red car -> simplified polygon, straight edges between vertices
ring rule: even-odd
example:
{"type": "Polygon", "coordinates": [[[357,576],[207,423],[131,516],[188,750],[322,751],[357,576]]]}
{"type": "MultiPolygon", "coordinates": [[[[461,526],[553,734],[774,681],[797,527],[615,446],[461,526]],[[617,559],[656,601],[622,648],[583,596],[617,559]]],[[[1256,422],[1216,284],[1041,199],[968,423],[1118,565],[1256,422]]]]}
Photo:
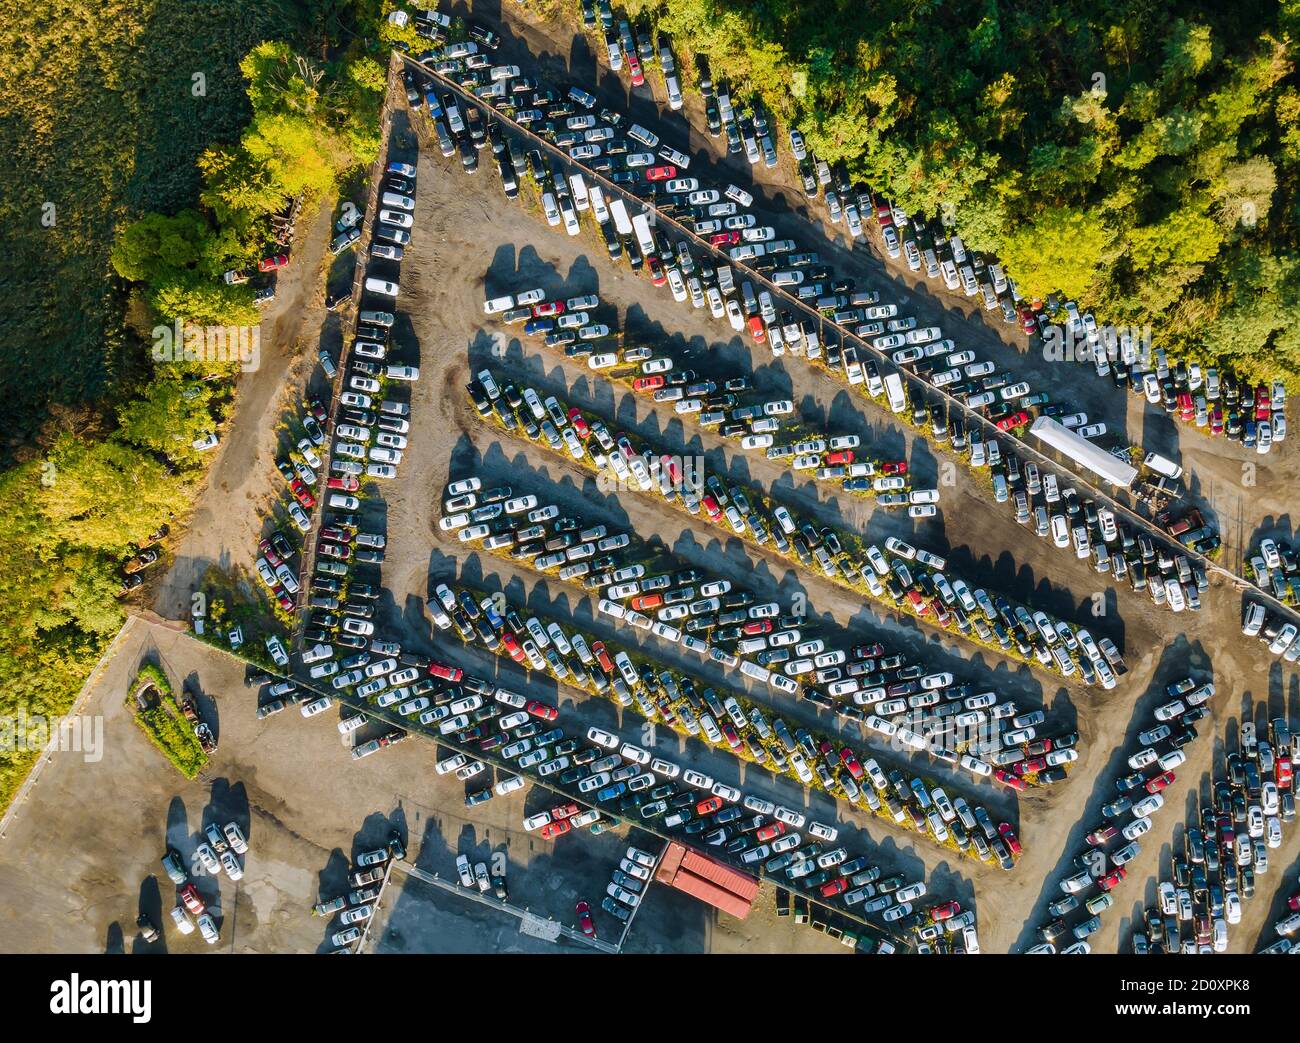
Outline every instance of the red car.
{"type": "Polygon", "coordinates": [[[720,727],[728,744],[733,751],[739,749],[742,743],[740,738],[734,728],[727,722],[721,722],[720,727]]]}
{"type": "Polygon", "coordinates": [[[748,318],[748,328],[753,339],[758,343],[763,343],[766,339],[766,332],[761,316],[755,315],[748,318]]]}
{"type": "Polygon", "coordinates": [[[1047,765],[1044,757],[1033,757],[1020,762],[1013,767],[1017,774],[1022,776],[1029,773],[1036,773],[1045,769],[1047,765]]]}
{"type": "Polygon", "coordinates": [[[646,261],[651,275],[652,284],[657,287],[664,285],[667,281],[663,266],[659,258],[653,255],[646,261]]]}
{"type": "Polygon", "coordinates": [[[545,721],[553,721],[557,719],[559,715],[559,710],[555,707],[550,705],[536,700],[532,700],[527,703],[525,707],[526,712],[545,721]]]}
{"type": "Polygon", "coordinates": [[[1270,419],[1271,413],[1271,398],[1269,390],[1267,386],[1261,384],[1256,388],[1255,397],[1255,416],[1256,420],[1266,420],[1270,419]]]}
{"type": "Polygon", "coordinates": [[[578,917],[580,930],[588,938],[596,938],[596,931],[590,913],[590,905],[585,901],[579,901],[575,907],[575,911],[578,917]]]}
{"type": "Polygon", "coordinates": [[[646,169],[646,179],[653,182],[668,180],[676,177],[677,173],[677,168],[670,164],[666,164],[646,169]]]}
{"type": "Polygon", "coordinates": [[[998,420],[996,425],[998,429],[1005,432],[1024,425],[1030,422],[1031,418],[1027,412],[1022,411],[1018,411],[998,420]]]}
{"type": "Polygon", "coordinates": [[[346,529],[334,527],[325,527],[320,530],[319,536],[323,539],[329,540],[340,543],[347,544],[351,542],[353,537],[351,533],[346,529]]]}
{"type": "Polygon", "coordinates": [[[1098,880],[1098,886],[1104,891],[1110,891],[1126,878],[1126,871],[1124,867],[1118,867],[1106,876],[1098,880]]]}
{"type": "Polygon", "coordinates": [[[1154,794],[1159,792],[1174,782],[1176,777],[1174,772],[1168,771],[1147,781],[1144,787],[1149,794],[1154,794]]]}
{"type": "Polygon", "coordinates": [[[182,901],[189,912],[197,916],[203,913],[206,907],[193,883],[189,882],[179,889],[178,893],[182,901]]]}
{"type": "Polygon", "coordinates": [[[282,589],[277,593],[277,600],[281,608],[286,611],[292,611],[295,607],[296,603],[292,597],[282,589]]]}
{"type": "Polygon", "coordinates": [[[568,414],[568,418],[578,436],[585,440],[590,437],[591,431],[589,426],[578,407],[572,407],[568,414]]]}
{"type": "Polygon", "coordinates": [[[710,495],[705,495],[700,502],[708,514],[711,520],[718,521],[722,516],[722,511],[716,500],[710,495]]]}
{"type": "Polygon", "coordinates": [[[760,842],[766,842],[781,836],[785,831],[785,824],[779,821],[774,821],[759,828],[756,832],[756,839],[760,842]]]}
{"type": "Polygon", "coordinates": [[[640,392],[653,391],[663,387],[666,381],[664,375],[656,374],[656,375],[636,377],[633,381],[633,390],[640,392]]]}
{"type": "Polygon", "coordinates": [[[636,611],[645,612],[659,608],[663,603],[663,596],[657,593],[640,595],[633,598],[630,602],[630,606],[636,611]]]}
{"type": "Polygon", "coordinates": [[[752,620],[745,623],[742,628],[743,633],[747,636],[755,636],[770,633],[773,629],[773,622],[769,619],[761,619],[759,620],[752,620]]]}
{"type": "Polygon", "coordinates": [[[1025,333],[1031,335],[1037,332],[1037,324],[1036,319],[1032,310],[1022,304],[1019,308],[1017,313],[1019,317],[1022,329],[1025,333]]]}
{"type": "Polygon", "coordinates": [[[842,450],[826,453],[823,461],[826,466],[841,465],[847,465],[853,463],[855,457],[853,451],[849,450],[842,450]]]}
{"type": "Polygon", "coordinates": [[[564,312],[565,308],[564,302],[560,301],[551,301],[547,302],[542,302],[532,307],[532,317],[545,317],[556,316],[564,312]]]}
{"type": "Polygon", "coordinates": [[[907,463],[904,461],[891,461],[880,464],[878,469],[880,474],[884,476],[888,476],[903,475],[907,473],[907,463]]]}
{"type": "Polygon", "coordinates": [[[571,824],[566,820],[560,820],[551,822],[542,828],[539,835],[544,839],[555,839],[565,834],[571,830],[571,824]]]}
{"type": "Polygon", "coordinates": [[[603,642],[596,641],[591,644],[591,650],[597,659],[600,665],[605,672],[612,675],[616,669],[613,662],[606,649],[603,642]]]}
{"type": "Polygon", "coordinates": [[[259,272],[270,272],[285,267],[289,264],[289,259],[287,255],[273,255],[261,259],[258,263],[258,268],[259,272]]]}
{"type": "Polygon", "coordinates": [[[331,490],[338,490],[350,492],[355,492],[359,490],[359,481],[353,476],[336,476],[328,478],[327,487],[331,490]]]}
{"type": "Polygon", "coordinates": [[[840,894],[847,890],[848,882],[845,878],[837,878],[826,883],[821,886],[820,891],[821,896],[825,898],[830,898],[840,894]]]}
{"type": "Polygon", "coordinates": [[[564,820],[578,813],[579,809],[577,803],[570,803],[558,805],[550,811],[551,817],[553,822],[564,820]]]}
{"type": "Polygon", "coordinates": [[[723,799],[717,796],[711,796],[699,802],[696,807],[696,812],[698,816],[702,817],[713,813],[719,810],[723,805],[723,799]]]}
{"type": "Polygon", "coordinates": [[[1177,405],[1180,415],[1180,419],[1186,422],[1192,420],[1195,415],[1195,407],[1193,399],[1189,392],[1182,392],[1177,397],[1177,405]]]}
{"type": "Polygon", "coordinates": [[[1290,897],[1287,902],[1288,908],[1293,911],[1300,910],[1300,891],[1290,897]]]}
{"type": "Polygon", "coordinates": [[[272,567],[279,564],[283,561],[274,550],[269,540],[264,538],[259,541],[259,550],[262,555],[272,567]]]}
{"type": "Polygon", "coordinates": [[[460,681],[463,676],[463,671],[459,668],[442,664],[437,662],[431,662],[428,668],[429,673],[433,676],[441,678],[455,683],[460,681]]]}
{"type": "Polygon", "coordinates": [[[710,245],[717,247],[730,246],[739,244],[741,240],[741,236],[740,232],[735,230],[716,233],[709,238],[710,245]]]}
{"type": "Polygon", "coordinates": [[[995,769],[992,776],[998,781],[1017,791],[1022,791],[1026,789],[1026,784],[1023,779],[1002,769],[995,769]]]}
{"type": "Polygon", "coordinates": [[[627,53],[626,58],[631,78],[631,86],[636,87],[644,85],[645,81],[644,75],[638,55],[634,53],[627,53]]]}
{"type": "Polygon", "coordinates": [[[525,658],[525,653],[514,635],[506,632],[501,635],[501,643],[514,662],[522,662],[525,658]]]}
{"type": "Polygon", "coordinates": [[[952,900],[928,909],[928,913],[932,920],[936,922],[940,922],[951,918],[960,912],[960,904],[957,900],[952,900]]]}
{"type": "Polygon", "coordinates": [[[310,509],[315,506],[315,501],[314,497],[306,485],[300,480],[295,479],[291,486],[291,491],[301,506],[306,509],[310,509]]]}
{"type": "Polygon", "coordinates": [[[842,763],[852,777],[856,780],[862,780],[864,771],[855,754],[850,748],[846,747],[840,751],[840,758],[842,763]]]}
{"type": "Polygon", "coordinates": [[[1012,854],[1019,855],[1022,851],[1022,847],[1015,833],[1009,823],[1001,823],[998,828],[1000,833],[1012,854]]]}
{"type": "Polygon", "coordinates": [[[1222,408],[1216,405],[1213,409],[1210,415],[1210,427],[1212,435],[1221,435],[1224,430],[1224,416],[1222,408]]]}
{"type": "Polygon", "coordinates": [[[1286,790],[1291,789],[1293,782],[1293,767],[1289,757],[1282,755],[1278,755],[1275,760],[1275,782],[1279,789],[1286,790]]]}

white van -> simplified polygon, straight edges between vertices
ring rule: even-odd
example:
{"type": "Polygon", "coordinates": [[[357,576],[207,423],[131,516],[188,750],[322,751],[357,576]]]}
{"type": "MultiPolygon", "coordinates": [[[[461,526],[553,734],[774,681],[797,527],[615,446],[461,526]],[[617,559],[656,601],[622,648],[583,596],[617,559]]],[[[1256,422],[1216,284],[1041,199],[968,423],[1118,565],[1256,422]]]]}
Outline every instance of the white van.
{"type": "Polygon", "coordinates": [[[365,281],[365,289],[370,292],[392,297],[396,298],[401,290],[397,283],[373,277],[367,277],[365,281]]]}
{"type": "Polygon", "coordinates": [[[1144,460],[1144,466],[1175,481],[1183,475],[1183,468],[1162,455],[1154,453],[1148,453],[1144,460]]]}
{"type": "Polygon", "coordinates": [[[889,406],[894,413],[902,413],[906,406],[906,399],[901,378],[898,373],[889,373],[884,378],[884,385],[889,406]]]}
{"type": "Polygon", "coordinates": [[[577,211],[586,211],[589,207],[589,201],[588,190],[584,180],[580,174],[574,172],[569,178],[574,205],[577,211]]]}

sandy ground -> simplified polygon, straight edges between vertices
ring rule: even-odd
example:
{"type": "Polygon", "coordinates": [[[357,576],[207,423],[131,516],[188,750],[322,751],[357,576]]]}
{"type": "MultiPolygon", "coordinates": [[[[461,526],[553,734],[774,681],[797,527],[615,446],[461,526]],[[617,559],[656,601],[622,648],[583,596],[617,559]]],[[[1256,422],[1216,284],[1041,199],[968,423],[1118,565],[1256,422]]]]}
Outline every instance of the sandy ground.
{"type": "Polygon", "coordinates": [[[287,520],[282,506],[289,493],[274,461],[297,443],[283,424],[302,413],[304,398],[327,390],[324,375],[317,362],[318,351],[327,347],[337,360],[342,337],[341,313],[325,311],[322,272],[324,268],[332,290],[349,283],[355,259],[352,250],[333,258],[326,248],[332,235],[333,209],[323,206],[299,241],[291,265],[277,276],[277,296],[262,321],[260,367],[240,376],[234,410],[221,432],[221,444],[189,516],[178,525],[179,537],[165,544],[167,571],[131,600],[146,600],[155,611],[167,618],[188,617],[191,596],[210,567],[227,574],[252,573],[259,539],[287,520]]]}

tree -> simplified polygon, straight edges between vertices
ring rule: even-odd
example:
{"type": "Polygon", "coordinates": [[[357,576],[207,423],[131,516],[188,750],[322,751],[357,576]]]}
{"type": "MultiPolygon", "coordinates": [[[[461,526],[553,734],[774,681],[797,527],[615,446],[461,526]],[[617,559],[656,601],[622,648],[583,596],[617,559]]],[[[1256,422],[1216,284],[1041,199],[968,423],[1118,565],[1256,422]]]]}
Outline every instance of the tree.
{"type": "Polygon", "coordinates": [[[246,285],[229,285],[220,280],[187,275],[179,276],[152,289],[148,299],[160,316],[169,322],[176,319],[198,326],[256,326],[260,321],[260,315],[251,290],[246,285]]]}
{"type": "MultiPolygon", "coordinates": [[[[164,455],[178,463],[192,463],[198,455],[191,444],[213,426],[209,403],[213,395],[213,385],[205,381],[184,382],[171,377],[163,377],[150,383],[141,397],[131,399],[118,409],[119,436],[125,441],[164,455]]],[[[214,367],[204,366],[205,371],[214,367]]]]}
{"type": "Polygon", "coordinates": [[[180,483],[156,459],[114,439],[89,443],[73,436],[61,437],[49,454],[51,480],[41,486],[36,500],[53,538],[92,551],[119,553],[128,543],[140,541],[184,506],[186,495],[180,483]]]}
{"type": "Polygon", "coordinates": [[[178,272],[195,270],[207,260],[206,244],[212,231],[205,217],[195,210],[187,209],[173,216],[152,213],[127,226],[117,237],[110,258],[114,268],[121,277],[131,281],[157,283],[174,277],[178,272]]]}
{"type": "Polygon", "coordinates": [[[1104,253],[1114,240],[1116,234],[1102,215],[1075,211],[1063,206],[1044,211],[1032,224],[1010,231],[1004,241],[1002,259],[1015,276],[1022,292],[1028,296],[1044,297],[1055,290],[1071,297],[1086,297],[1101,272],[1104,253]]]}

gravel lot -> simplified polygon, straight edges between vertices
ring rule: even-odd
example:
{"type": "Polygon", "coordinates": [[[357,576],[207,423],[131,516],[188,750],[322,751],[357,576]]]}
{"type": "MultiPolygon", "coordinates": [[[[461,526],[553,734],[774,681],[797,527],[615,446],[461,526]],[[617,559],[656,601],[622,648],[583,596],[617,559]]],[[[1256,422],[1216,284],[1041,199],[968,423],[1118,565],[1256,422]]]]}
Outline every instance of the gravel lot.
{"type": "MultiPolygon", "coordinates": [[[[1004,951],[1024,942],[1034,909],[1052,900],[1064,840],[1087,831],[1094,809],[1108,798],[1094,781],[1119,755],[1115,750],[1145,725],[1152,697],[1138,696],[1193,667],[1216,675],[1216,729],[1246,699],[1280,698],[1282,671],[1255,647],[1238,640],[1238,594],[1218,584],[1205,596],[1203,613],[1177,617],[1124,590],[1116,592],[1073,558],[1024,535],[962,468],[942,491],[941,516],[916,528],[917,543],[946,553],[961,573],[1113,638],[1126,652],[1131,670],[1120,689],[1108,694],[1068,685],[1053,676],[1006,662],[905,619],[896,619],[813,576],[801,573],[639,494],[603,494],[586,474],[548,453],[479,422],[462,391],[470,374],[486,364],[506,365],[519,379],[563,395],[670,450],[702,453],[711,467],[773,489],[779,497],[829,523],[843,524],[875,538],[911,532],[914,523],[856,498],[837,500],[832,492],[731,447],[591,374],[586,367],[484,321],[480,306],[485,297],[536,284],[557,295],[596,291],[628,330],[628,340],[655,343],[698,370],[721,358],[729,369],[753,373],[760,389],[794,399],[805,419],[821,418],[888,455],[906,455],[920,483],[937,476],[944,460],[880,409],[797,360],[759,355],[722,323],[675,301],[608,259],[592,233],[568,239],[521,205],[507,203],[488,164],[472,177],[427,150],[420,155],[415,247],[405,264],[402,301],[411,318],[409,361],[420,364],[423,378],[414,388],[413,435],[401,478],[382,489],[390,543],[384,573],[387,621],[411,638],[429,634],[421,606],[435,583],[456,574],[540,606],[557,602],[586,622],[592,613],[580,592],[446,540],[436,528],[439,494],[451,476],[481,475],[486,485],[507,482],[660,540],[680,556],[783,599],[806,591],[814,614],[832,625],[874,635],[1047,708],[1082,731],[1082,756],[1068,784],[1022,796],[1006,816],[1018,822],[1028,851],[1014,875],[963,862],[949,871],[976,899],[985,951],[1004,951]],[[1102,615],[1094,615],[1094,592],[1101,593],[1102,615]]],[[[1212,742],[1202,739],[1193,748],[1171,796],[1176,804],[1208,771],[1212,742]]],[[[868,831],[916,855],[932,874],[942,853],[874,820],[868,831]]],[[[1152,843],[1133,868],[1138,878],[1153,871],[1160,854],[1152,843]]],[[[1103,950],[1115,945],[1122,919],[1112,915],[1098,941],[1103,950]]],[[[860,247],[847,271],[858,274],[871,264],[860,247]]],[[[809,707],[789,705],[783,712],[802,721],[809,707]]],[[[1237,931],[1232,944],[1244,945],[1247,932],[1237,931]]],[[[659,648],[670,662],[676,650],[659,648]]]]}

